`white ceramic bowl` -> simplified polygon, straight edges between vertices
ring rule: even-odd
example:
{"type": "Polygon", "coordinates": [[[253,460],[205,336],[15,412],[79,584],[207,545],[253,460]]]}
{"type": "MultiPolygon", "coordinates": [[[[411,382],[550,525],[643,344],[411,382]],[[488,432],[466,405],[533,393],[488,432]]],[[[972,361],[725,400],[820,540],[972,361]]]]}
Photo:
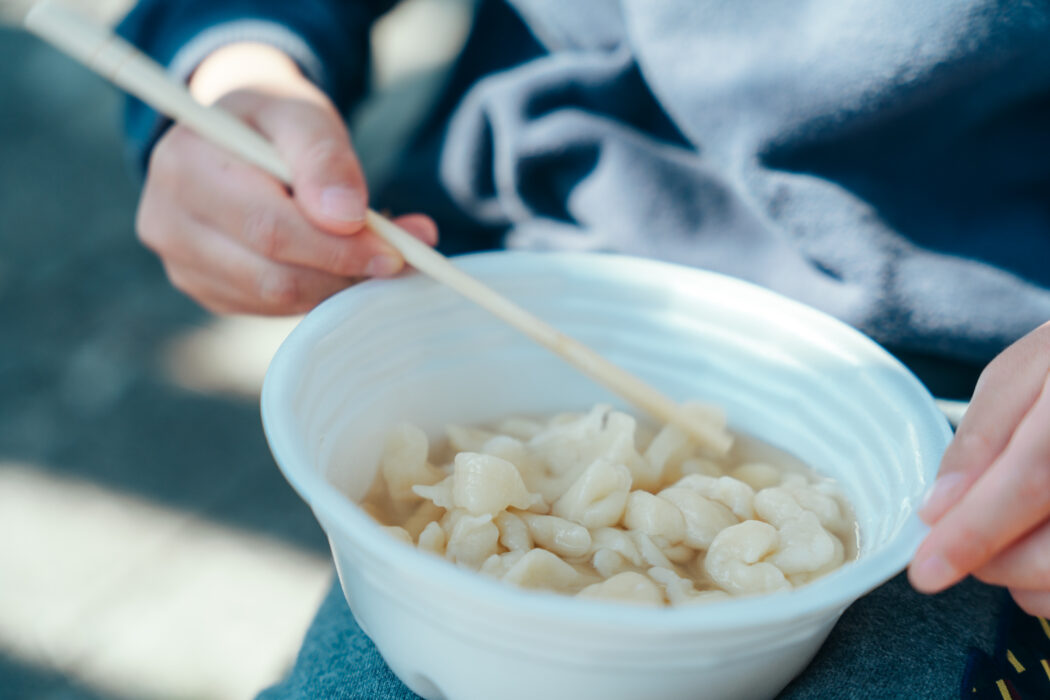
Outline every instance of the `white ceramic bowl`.
{"type": "Polygon", "coordinates": [[[462,268],[677,399],[702,398],[724,405],[732,427],[779,446],[840,481],[856,510],[862,536],[858,559],[812,584],[788,593],[704,606],[653,610],[521,590],[455,566],[393,540],[354,504],[372,483],[386,430],[399,421],[410,421],[437,435],[446,423],[483,423],[508,415],[584,409],[599,401],[624,406],[619,399],[507,326],[421,275],[363,284],[336,295],[309,314],[280,348],[268,371],[262,394],[262,419],[273,454],[287,479],[313,510],[330,541],[344,593],[355,616],[399,678],[427,700],[710,698],[771,698],[806,666],[846,606],[904,568],[925,531],[915,514],[951,433],[922,384],[868,338],[824,314],[733,278],[668,264],[601,254],[490,253],[457,259],[462,268]]]}

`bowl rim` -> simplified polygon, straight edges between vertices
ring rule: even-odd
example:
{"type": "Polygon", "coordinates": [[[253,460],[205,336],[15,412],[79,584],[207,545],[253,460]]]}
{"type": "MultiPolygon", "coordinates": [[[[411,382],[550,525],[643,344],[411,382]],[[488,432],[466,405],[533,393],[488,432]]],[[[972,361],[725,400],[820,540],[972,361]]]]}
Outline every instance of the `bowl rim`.
{"type": "MultiPolygon", "coordinates": [[[[369,555],[383,561],[393,569],[409,572],[435,585],[469,597],[477,604],[512,610],[517,614],[569,623],[600,625],[640,631],[694,632],[774,625],[811,616],[837,614],[857,599],[904,570],[929,528],[912,511],[891,540],[877,551],[853,561],[807,585],[785,592],[738,598],[704,605],[651,608],[604,601],[580,601],[564,594],[523,589],[462,568],[392,538],[354,502],[312,468],[296,466],[307,461],[308,449],[280,417],[296,388],[298,359],[325,335],[348,307],[353,307],[360,293],[398,282],[393,280],[371,280],[340,292],[321,303],[301,320],[277,350],[265,375],[260,400],[262,422],[267,442],[280,471],[295,491],[312,508],[322,527],[331,522],[369,555]]],[[[791,312],[851,340],[851,348],[900,373],[925,410],[915,415],[927,418],[925,427],[946,446],[952,434],[948,421],[937,408],[928,390],[907,367],[865,334],[826,313],[755,284],[720,273],[657,260],[612,253],[574,252],[493,251],[456,256],[452,262],[473,275],[496,275],[510,267],[546,265],[554,261],[570,266],[588,265],[621,266],[680,281],[706,280],[741,293],[757,294],[791,312]]]]}

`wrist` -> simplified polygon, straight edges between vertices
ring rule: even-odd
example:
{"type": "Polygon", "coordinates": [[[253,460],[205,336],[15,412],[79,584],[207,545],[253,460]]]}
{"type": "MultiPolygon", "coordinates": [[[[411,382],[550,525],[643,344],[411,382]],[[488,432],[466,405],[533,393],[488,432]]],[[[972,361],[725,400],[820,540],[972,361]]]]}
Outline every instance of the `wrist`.
{"type": "Polygon", "coordinates": [[[208,55],[197,67],[189,79],[189,89],[196,99],[204,104],[212,104],[225,95],[237,90],[254,89],[278,96],[300,95],[306,92],[316,92],[316,88],[303,74],[294,60],[278,49],[267,44],[251,42],[239,42],[222,47],[208,55]]]}

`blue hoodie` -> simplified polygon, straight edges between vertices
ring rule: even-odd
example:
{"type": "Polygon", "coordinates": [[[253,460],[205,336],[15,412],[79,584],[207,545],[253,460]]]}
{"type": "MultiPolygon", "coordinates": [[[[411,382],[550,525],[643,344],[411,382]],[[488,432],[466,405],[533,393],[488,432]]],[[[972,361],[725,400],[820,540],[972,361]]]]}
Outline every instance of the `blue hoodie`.
{"type": "MultiPolygon", "coordinates": [[[[1019,0],[812,0],[803,3],[774,0],[514,0],[483,3],[471,40],[432,118],[422,126],[393,182],[377,195],[380,206],[431,212],[443,227],[450,251],[497,246],[613,251],[695,265],[748,279],[834,314],[920,366],[924,358],[975,369],[1050,315],[1050,6],[1019,0]]],[[[346,110],[366,91],[368,26],[390,3],[359,0],[143,0],[123,23],[121,31],[182,77],[216,46],[241,39],[265,41],[284,49],[346,110]]],[[[142,153],[146,152],[164,124],[140,104],[129,109],[129,135],[142,153]]]]}

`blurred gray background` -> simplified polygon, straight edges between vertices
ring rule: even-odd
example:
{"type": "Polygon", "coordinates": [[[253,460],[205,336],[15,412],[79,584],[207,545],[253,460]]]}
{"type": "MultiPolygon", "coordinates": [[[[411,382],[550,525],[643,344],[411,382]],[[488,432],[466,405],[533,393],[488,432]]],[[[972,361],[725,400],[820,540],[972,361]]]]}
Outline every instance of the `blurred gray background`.
{"type": "MultiPolygon", "coordinates": [[[[121,97],[105,82],[16,28],[30,0],[0,0],[0,533],[0,698],[244,698],[281,677],[332,576],[326,544],[311,514],[281,477],[265,445],[256,399],[268,359],[296,320],[211,316],[170,288],[158,261],[135,240],[133,222],[139,184],[127,161],[119,130],[121,97]]],[[[469,27],[470,0],[410,0],[383,19],[374,31],[376,94],[354,119],[355,141],[373,181],[388,172],[407,131],[427,105],[469,27]]],[[[127,10],[129,0],[66,0],[111,24],[127,10]]]]}

